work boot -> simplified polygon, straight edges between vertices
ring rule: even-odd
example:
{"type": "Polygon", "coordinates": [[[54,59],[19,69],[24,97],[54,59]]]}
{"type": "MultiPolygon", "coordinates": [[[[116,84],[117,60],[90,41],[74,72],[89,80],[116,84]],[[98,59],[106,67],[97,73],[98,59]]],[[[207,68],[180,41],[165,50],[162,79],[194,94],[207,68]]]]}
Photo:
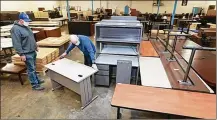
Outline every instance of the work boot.
{"type": "Polygon", "coordinates": [[[35,86],[34,87],[33,85],[32,90],[37,90],[38,91],[46,89],[45,88],[39,85],[35,86]]]}

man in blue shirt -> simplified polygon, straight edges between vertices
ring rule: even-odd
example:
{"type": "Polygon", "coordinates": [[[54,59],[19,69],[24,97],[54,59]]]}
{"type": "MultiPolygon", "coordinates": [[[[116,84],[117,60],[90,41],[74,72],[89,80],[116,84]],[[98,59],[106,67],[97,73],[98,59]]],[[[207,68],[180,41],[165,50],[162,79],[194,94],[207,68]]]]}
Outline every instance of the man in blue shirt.
{"type": "Polygon", "coordinates": [[[96,49],[94,45],[90,39],[89,38],[89,37],[82,35],[70,35],[70,39],[71,43],[67,49],[60,57],[61,58],[63,58],[76,46],[83,52],[84,56],[84,64],[91,67],[95,68],[96,67],[95,62],[95,57],[96,49]]]}

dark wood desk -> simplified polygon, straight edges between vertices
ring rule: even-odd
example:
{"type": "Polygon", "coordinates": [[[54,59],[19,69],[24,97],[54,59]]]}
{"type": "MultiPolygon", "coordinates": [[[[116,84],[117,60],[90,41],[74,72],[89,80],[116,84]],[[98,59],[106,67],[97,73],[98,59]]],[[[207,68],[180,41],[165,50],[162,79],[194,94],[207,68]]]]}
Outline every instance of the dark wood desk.
{"type": "Polygon", "coordinates": [[[196,118],[215,119],[216,117],[216,95],[214,94],[210,94],[195,92],[182,91],[180,90],[167,89],[148,87],[134,85],[126,84],[117,84],[114,93],[112,100],[111,105],[118,108],[117,118],[119,119],[120,117],[120,108],[132,109],[145,111],[149,111],[161,113],[172,114],[176,115],[192,117],[196,118]]]}
{"type": "Polygon", "coordinates": [[[150,41],[142,41],[140,44],[140,56],[145,57],[159,57],[158,53],[156,51],[150,41]]]}

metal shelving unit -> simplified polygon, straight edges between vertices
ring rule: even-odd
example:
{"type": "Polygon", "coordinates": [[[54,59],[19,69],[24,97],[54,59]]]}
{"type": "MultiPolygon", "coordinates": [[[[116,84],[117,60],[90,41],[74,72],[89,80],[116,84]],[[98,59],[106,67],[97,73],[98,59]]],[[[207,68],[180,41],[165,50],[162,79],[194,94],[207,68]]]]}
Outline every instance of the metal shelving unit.
{"type": "Polygon", "coordinates": [[[126,20],[125,18],[127,17],[123,16],[123,19],[118,19],[122,17],[115,17],[115,20],[102,20],[102,22],[96,23],[95,26],[95,31],[96,35],[95,36],[97,52],[96,64],[97,64],[99,71],[96,75],[96,79],[95,81],[96,85],[98,85],[109,86],[110,82],[110,77],[115,74],[117,63],[117,61],[122,60],[132,61],[132,66],[134,69],[132,70],[132,74],[137,78],[139,66],[139,53],[138,55],[139,48],[140,43],[142,39],[143,28],[142,24],[133,17],[132,18],[128,16],[126,20]]]}

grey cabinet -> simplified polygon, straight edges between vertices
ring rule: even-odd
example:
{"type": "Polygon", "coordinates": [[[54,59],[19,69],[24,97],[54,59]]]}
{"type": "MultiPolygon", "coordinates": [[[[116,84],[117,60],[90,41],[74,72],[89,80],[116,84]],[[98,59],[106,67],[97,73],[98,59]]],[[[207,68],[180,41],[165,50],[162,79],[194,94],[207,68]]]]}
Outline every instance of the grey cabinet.
{"type": "Polygon", "coordinates": [[[109,72],[109,65],[107,65],[97,64],[98,70],[99,70],[95,76],[95,85],[105,86],[109,86],[110,85],[109,72]]]}

